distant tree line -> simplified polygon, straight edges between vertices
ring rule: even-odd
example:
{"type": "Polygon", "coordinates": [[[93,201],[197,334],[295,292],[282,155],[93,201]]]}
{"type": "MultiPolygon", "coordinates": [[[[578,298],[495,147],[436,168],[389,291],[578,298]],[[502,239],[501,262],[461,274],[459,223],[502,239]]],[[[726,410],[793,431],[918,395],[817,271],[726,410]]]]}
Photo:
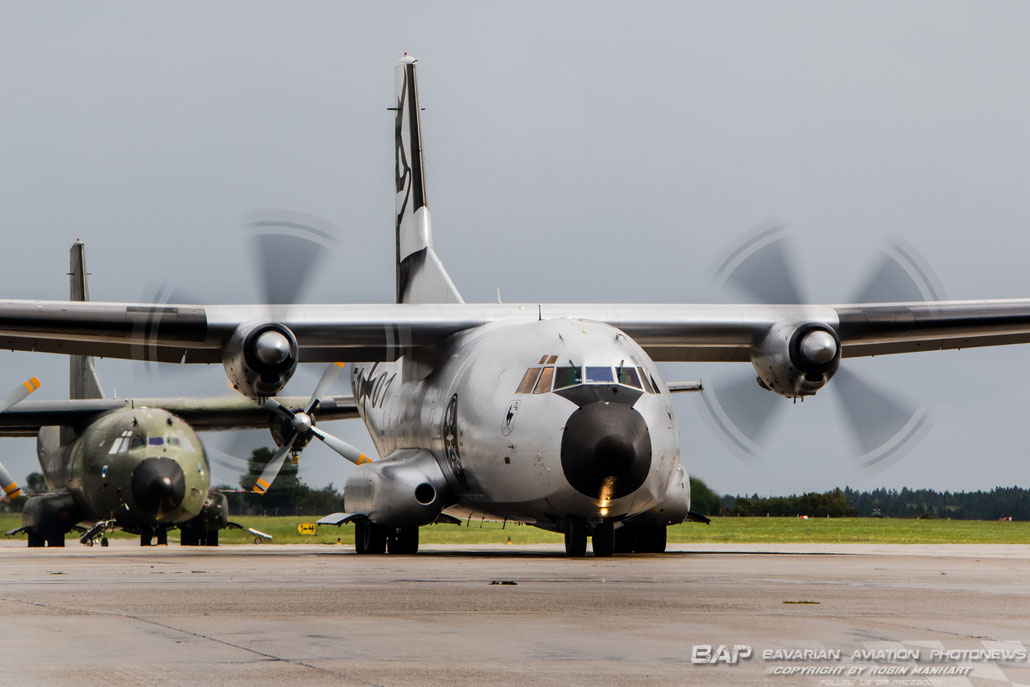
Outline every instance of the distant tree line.
{"type": "Polygon", "coordinates": [[[929,489],[890,489],[882,488],[869,491],[858,491],[847,487],[820,494],[812,493],[782,497],[736,496],[723,496],[720,500],[720,513],[727,515],[754,516],[770,516],[855,517],[924,518],[990,520],[1010,517],[1014,520],[1030,520],[1030,489],[1015,487],[1000,487],[987,491],[959,492],[940,492],[929,489]]]}
{"type": "Polygon", "coordinates": [[[856,517],[859,513],[848,501],[844,492],[838,488],[824,493],[807,493],[799,495],[760,498],[756,495],[749,497],[723,497],[721,501],[722,511],[725,515],[740,516],[757,516],[794,517],[802,515],[813,517],[856,517]]]}
{"type": "Polygon", "coordinates": [[[343,495],[331,483],[319,490],[311,487],[298,478],[298,468],[288,456],[268,492],[263,495],[252,492],[255,482],[275,453],[267,448],[259,448],[254,450],[248,462],[248,471],[240,477],[238,490],[225,484],[215,487],[226,493],[229,507],[230,519],[235,515],[326,515],[344,510],[343,495]]]}
{"type": "Polygon", "coordinates": [[[861,492],[846,488],[843,493],[861,516],[870,516],[876,511],[885,517],[909,518],[920,517],[993,520],[1011,516],[1014,520],[1030,520],[1030,488],[1010,487],[997,487],[988,491],[956,492],[939,492],[928,489],[879,489],[861,492]]]}

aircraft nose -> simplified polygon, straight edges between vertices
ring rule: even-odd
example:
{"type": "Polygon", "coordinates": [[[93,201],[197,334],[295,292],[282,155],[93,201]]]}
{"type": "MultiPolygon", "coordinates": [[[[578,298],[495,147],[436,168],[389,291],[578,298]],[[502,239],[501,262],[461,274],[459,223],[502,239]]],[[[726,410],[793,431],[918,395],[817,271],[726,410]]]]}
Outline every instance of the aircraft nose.
{"type": "Polygon", "coordinates": [[[151,513],[158,514],[174,510],[182,503],[185,495],[185,479],[182,469],[176,461],[168,458],[146,458],[134,470],[131,483],[134,500],[141,509],[151,513]]]}
{"type": "Polygon", "coordinates": [[[569,483],[580,492],[590,497],[614,499],[631,493],[644,483],[651,464],[651,444],[649,432],[644,418],[631,406],[619,403],[597,402],[585,405],[572,414],[567,422],[562,438],[561,451],[562,468],[569,483]]]}

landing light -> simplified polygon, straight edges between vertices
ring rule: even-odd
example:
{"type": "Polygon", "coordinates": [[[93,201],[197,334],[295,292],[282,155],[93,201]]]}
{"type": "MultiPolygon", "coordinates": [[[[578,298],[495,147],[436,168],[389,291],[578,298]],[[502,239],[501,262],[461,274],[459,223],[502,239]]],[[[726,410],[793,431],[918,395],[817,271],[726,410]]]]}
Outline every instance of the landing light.
{"type": "Polygon", "coordinates": [[[600,515],[603,516],[607,516],[609,509],[605,507],[600,509],[600,515]]]}

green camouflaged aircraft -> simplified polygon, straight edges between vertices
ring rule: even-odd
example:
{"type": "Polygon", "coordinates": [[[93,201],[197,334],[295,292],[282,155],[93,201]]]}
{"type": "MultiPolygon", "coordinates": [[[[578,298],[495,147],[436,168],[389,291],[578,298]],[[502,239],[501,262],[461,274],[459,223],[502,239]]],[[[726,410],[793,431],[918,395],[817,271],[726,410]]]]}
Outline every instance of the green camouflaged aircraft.
{"type": "MultiPolygon", "coordinates": [[[[30,496],[24,507],[22,526],[6,534],[27,533],[29,547],[63,546],[66,533],[80,529],[82,544],[107,543],[105,533],[114,528],[140,535],[141,545],[166,544],[168,530],[179,527],[183,545],[217,545],[219,529],[234,525],[228,521],[226,495],[210,490],[210,471],[205,449],[195,431],[269,427],[274,436],[285,432],[283,415],[245,397],[205,398],[105,399],[91,357],[71,356],[69,401],[20,401],[39,387],[39,381],[33,377],[0,400],[0,436],[36,436],[38,460],[50,491],[30,496]]],[[[311,398],[280,398],[278,402],[288,408],[305,409],[304,416],[310,419],[316,409],[322,421],[358,417],[352,398],[323,396],[340,372],[340,365],[330,365],[311,398]]],[[[88,300],[83,243],[77,241],[71,248],[71,300],[88,300]]],[[[0,465],[0,487],[8,498],[16,498],[21,491],[5,468],[0,465]]],[[[315,432],[292,445],[298,452],[315,432]]]]}

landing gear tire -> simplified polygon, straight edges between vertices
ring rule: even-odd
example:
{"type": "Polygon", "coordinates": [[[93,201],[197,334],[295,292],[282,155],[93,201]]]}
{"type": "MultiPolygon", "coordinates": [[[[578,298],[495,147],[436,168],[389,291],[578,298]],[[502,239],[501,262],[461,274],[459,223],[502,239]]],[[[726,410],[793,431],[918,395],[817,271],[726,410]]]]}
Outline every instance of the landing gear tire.
{"type": "Polygon", "coordinates": [[[614,530],[612,522],[603,522],[595,527],[591,540],[592,551],[595,557],[611,557],[614,552],[614,530]]]}
{"type": "Polygon", "coordinates": [[[389,554],[413,555],[417,553],[419,542],[419,528],[416,526],[396,528],[395,534],[388,539],[387,544],[389,554]]]}
{"type": "Polygon", "coordinates": [[[584,557],[586,552],[587,537],[585,523],[582,519],[576,518],[570,518],[566,521],[565,528],[565,545],[566,555],[570,557],[584,557]]]}
{"type": "Polygon", "coordinates": [[[109,541],[107,537],[102,537],[100,541],[101,548],[102,547],[108,547],[109,545],[109,541]]]}
{"type": "Polygon", "coordinates": [[[650,526],[638,528],[636,550],[639,553],[665,553],[667,542],[667,530],[666,526],[650,526]]]}
{"type": "Polygon", "coordinates": [[[41,548],[46,546],[46,537],[41,533],[36,533],[29,529],[28,534],[28,547],[33,548],[41,548]]]}
{"type": "Polygon", "coordinates": [[[191,527],[180,528],[180,545],[185,546],[195,546],[199,545],[199,537],[197,532],[191,527]]]}
{"type": "Polygon", "coordinates": [[[65,537],[63,532],[60,533],[55,533],[47,536],[46,541],[48,547],[65,547],[65,537]]]}
{"type": "Polygon", "coordinates": [[[631,526],[624,526],[614,530],[614,553],[623,554],[633,554],[636,548],[637,536],[637,529],[631,526]]]}
{"type": "Polygon", "coordinates": [[[366,554],[367,552],[365,548],[365,535],[364,531],[368,524],[359,521],[355,523],[354,533],[355,535],[355,550],[357,554],[366,554]]]}
{"type": "Polygon", "coordinates": [[[219,544],[219,530],[209,530],[205,533],[203,545],[210,547],[217,547],[219,544]]]}
{"type": "Polygon", "coordinates": [[[152,529],[148,527],[143,527],[140,532],[140,546],[152,546],[153,544],[154,533],[152,529]]]}
{"type": "Polygon", "coordinates": [[[384,554],[386,551],[387,539],[387,532],[385,528],[371,523],[359,521],[356,525],[355,530],[355,544],[356,552],[360,554],[384,554]]]}
{"type": "Polygon", "coordinates": [[[168,542],[168,532],[166,528],[162,528],[157,531],[156,537],[158,546],[167,546],[168,542]]]}

